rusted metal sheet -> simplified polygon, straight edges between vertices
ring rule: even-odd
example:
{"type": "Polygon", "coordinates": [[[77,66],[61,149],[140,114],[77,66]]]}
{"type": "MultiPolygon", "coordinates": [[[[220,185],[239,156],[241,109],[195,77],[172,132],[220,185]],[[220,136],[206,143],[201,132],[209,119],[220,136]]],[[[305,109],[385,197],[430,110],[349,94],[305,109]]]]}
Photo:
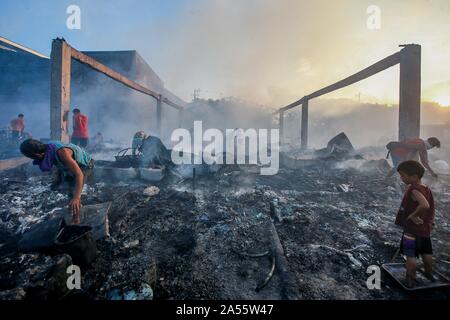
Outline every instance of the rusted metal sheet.
{"type": "Polygon", "coordinates": [[[48,59],[49,59],[49,57],[37,51],[24,46],[5,38],[1,36],[0,37],[0,41],[5,43],[21,51],[24,51],[32,54],[41,58],[48,59]]]}

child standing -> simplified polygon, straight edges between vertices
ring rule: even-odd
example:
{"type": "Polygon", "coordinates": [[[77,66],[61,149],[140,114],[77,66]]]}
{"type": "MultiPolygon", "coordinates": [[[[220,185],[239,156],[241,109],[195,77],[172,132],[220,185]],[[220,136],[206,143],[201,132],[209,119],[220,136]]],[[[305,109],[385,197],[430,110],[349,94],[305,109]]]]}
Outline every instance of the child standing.
{"type": "Polygon", "coordinates": [[[432,257],[433,251],[430,237],[433,225],[435,212],[433,195],[430,188],[421,182],[425,169],[418,161],[409,160],[402,163],[396,168],[403,182],[408,185],[398,212],[395,223],[403,228],[403,235],[401,245],[401,252],[407,257],[406,266],[407,271],[406,278],[408,287],[415,287],[417,265],[416,258],[421,254],[424,264],[426,277],[433,281],[432,270],[432,257]]]}

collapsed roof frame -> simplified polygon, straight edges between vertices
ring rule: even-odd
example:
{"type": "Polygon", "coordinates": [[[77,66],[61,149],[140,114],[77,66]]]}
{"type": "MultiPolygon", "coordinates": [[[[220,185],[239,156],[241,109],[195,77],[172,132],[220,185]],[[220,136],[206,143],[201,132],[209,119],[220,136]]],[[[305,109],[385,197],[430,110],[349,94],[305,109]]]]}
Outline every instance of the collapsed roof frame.
{"type": "Polygon", "coordinates": [[[410,44],[406,45],[401,45],[402,49],[398,52],[381,60],[374,64],[346,78],[331,85],[314,92],[284,107],[277,110],[274,114],[279,114],[279,124],[281,143],[283,143],[284,129],[284,113],[298,106],[302,105],[301,128],[301,145],[302,149],[307,149],[308,145],[308,104],[309,100],[313,99],[345,87],[370,77],[395,65],[400,64],[400,81],[399,104],[399,140],[410,138],[418,138],[420,135],[420,115],[421,93],[421,46],[416,44],[410,44]]]}
{"type": "Polygon", "coordinates": [[[179,111],[180,123],[182,118],[184,108],[173,102],[159,93],[153,91],[131,80],[94,59],[70,46],[64,39],[57,38],[53,40],[52,44],[51,59],[51,83],[50,106],[50,125],[51,139],[65,142],[69,141],[68,121],[70,109],[71,61],[73,59],[81,63],[134,90],[155,98],[157,102],[157,112],[156,116],[157,126],[157,132],[161,137],[161,129],[162,109],[163,103],[179,111]]]}

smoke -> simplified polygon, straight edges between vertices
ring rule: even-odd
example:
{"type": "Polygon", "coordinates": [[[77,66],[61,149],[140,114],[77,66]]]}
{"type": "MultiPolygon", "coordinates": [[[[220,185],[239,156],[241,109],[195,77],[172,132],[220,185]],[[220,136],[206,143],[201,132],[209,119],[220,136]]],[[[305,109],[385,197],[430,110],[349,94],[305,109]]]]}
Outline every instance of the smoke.
{"type": "MultiPolygon", "coordinates": [[[[346,1],[256,0],[238,1],[216,0],[207,1],[195,0],[167,28],[167,38],[156,54],[153,46],[137,43],[139,50],[155,57],[167,86],[186,99],[190,98],[193,88],[201,88],[205,97],[236,96],[274,107],[280,107],[316,90],[350,75],[399,50],[398,45],[405,43],[418,43],[423,45],[424,88],[432,83],[433,79],[449,79],[440,68],[436,64],[446,65],[449,61],[441,52],[448,52],[448,33],[439,31],[448,29],[448,20],[442,11],[450,6],[447,1],[377,1],[381,10],[382,28],[375,31],[367,29],[367,7],[375,3],[368,1],[346,1]]],[[[398,102],[398,69],[383,72],[376,80],[368,80],[332,94],[332,98],[352,98],[360,91],[367,102],[398,102]]],[[[142,30],[135,30],[138,40],[151,29],[140,26],[142,30]]]]}
{"type": "MultiPolygon", "coordinates": [[[[220,101],[201,108],[202,112],[192,110],[195,116],[188,116],[182,126],[189,128],[192,120],[205,120],[209,127],[271,127],[270,111],[343,78],[399,50],[398,44],[413,42],[423,44],[423,87],[435,96],[440,93],[427,88],[437,81],[445,84],[449,77],[441,65],[448,65],[448,32],[438,32],[448,25],[448,1],[378,1],[382,14],[382,29],[378,31],[368,30],[366,25],[367,15],[366,10],[372,1],[319,0],[315,1],[285,0],[252,0],[240,1],[218,0],[191,0],[173,13],[157,19],[143,19],[137,13],[146,1],[134,1],[126,5],[105,5],[106,2],[80,1],[84,16],[83,29],[76,38],[68,34],[63,34],[75,47],[82,43],[82,49],[97,50],[136,49],[165,82],[165,87],[188,101],[194,88],[200,88],[202,98],[232,96],[254,102],[220,101]],[[101,19],[109,15],[115,18],[121,15],[137,19],[114,30],[112,21],[127,21],[118,19],[101,19]]],[[[312,146],[323,147],[330,138],[344,130],[355,146],[380,145],[397,137],[398,109],[374,104],[362,104],[349,100],[331,99],[345,97],[354,99],[357,92],[362,92],[362,101],[388,101],[398,103],[398,67],[310,103],[310,140],[312,146]]],[[[127,89],[100,74],[94,87],[84,86],[81,90],[73,89],[72,107],[77,106],[90,117],[91,136],[101,130],[107,138],[113,138],[128,144],[131,137],[138,130],[156,134],[155,103],[153,99],[127,89]]],[[[35,136],[48,136],[48,88],[37,94],[20,100],[16,107],[6,107],[2,122],[7,121],[20,110],[26,113],[27,121],[35,136]]],[[[286,115],[287,137],[295,142],[299,140],[300,116],[298,109],[286,115]]],[[[177,127],[178,113],[166,106],[163,110],[163,141],[167,141],[171,129],[177,127]]],[[[437,107],[424,108],[423,123],[440,123],[450,118],[437,107]]]]}
{"type": "MultiPolygon", "coordinates": [[[[366,146],[373,146],[384,145],[387,141],[397,140],[398,126],[398,108],[384,105],[368,104],[363,104],[347,99],[318,99],[310,102],[309,115],[309,146],[319,148],[326,146],[329,140],[341,132],[345,132],[355,148],[360,148],[366,146]]],[[[285,118],[286,136],[286,140],[291,143],[299,143],[301,116],[301,107],[286,114],[285,118]]]]}
{"type": "Polygon", "coordinates": [[[101,132],[106,140],[112,140],[121,144],[125,147],[130,146],[133,135],[138,131],[145,131],[150,134],[156,134],[156,103],[154,99],[129,89],[111,79],[107,78],[103,75],[99,74],[95,74],[95,71],[88,71],[95,80],[95,85],[85,86],[81,83],[75,86],[75,90],[73,90],[71,108],[78,107],[81,111],[89,117],[89,128],[90,136],[93,137],[97,132],[101,132]]]}
{"type": "Polygon", "coordinates": [[[36,82],[29,82],[24,78],[20,80],[14,78],[15,73],[8,73],[6,72],[2,75],[6,78],[0,79],[0,128],[5,129],[9,129],[9,122],[20,113],[25,114],[25,132],[30,132],[34,138],[45,138],[49,136],[49,130],[50,126],[49,121],[49,100],[50,92],[48,83],[45,79],[45,75],[38,78],[36,82]]]}
{"type": "MultiPolygon", "coordinates": [[[[130,146],[131,140],[135,132],[142,130],[152,135],[158,135],[156,120],[156,99],[130,89],[119,83],[73,60],[72,64],[71,87],[71,109],[78,108],[89,117],[89,133],[92,138],[97,132],[101,132],[107,141],[112,139],[125,147],[130,146]]],[[[31,133],[33,137],[38,139],[50,137],[50,61],[14,53],[2,52],[3,61],[13,60],[13,63],[8,63],[1,74],[0,101],[0,121],[3,127],[8,127],[9,122],[21,112],[25,115],[26,131],[31,133]]],[[[176,127],[178,114],[166,105],[163,109],[163,122],[160,127],[167,129],[176,127]]],[[[149,86],[151,79],[141,77],[149,74],[139,73],[136,77],[136,81],[159,92],[162,90],[149,86]]],[[[69,132],[72,133],[72,118],[70,114],[69,119],[69,132]]],[[[122,62],[125,66],[130,63],[130,56],[122,62]]],[[[121,70],[118,66],[112,67],[117,70],[121,70]]]]}
{"type": "Polygon", "coordinates": [[[23,113],[25,116],[25,132],[31,133],[33,137],[38,139],[43,138],[47,138],[49,135],[49,121],[47,118],[43,123],[43,112],[48,114],[49,104],[41,102],[37,102],[23,101],[19,103],[14,101],[4,101],[0,98],[0,119],[1,129],[9,129],[9,124],[12,119],[16,118],[19,113],[23,113]]]}
{"type": "MultiPolygon", "coordinates": [[[[385,152],[385,144],[390,141],[396,141],[398,137],[398,105],[392,105],[360,103],[349,99],[315,99],[310,102],[309,115],[309,142],[311,147],[320,148],[324,147],[330,139],[341,132],[345,132],[354,146],[360,148],[371,146],[382,146],[382,153],[385,152]]],[[[446,146],[450,140],[448,134],[450,128],[440,131],[429,130],[429,125],[442,125],[450,121],[450,108],[441,108],[438,104],[423,102],[421,113],[421,133],[423,138],[437,135],[446,146]]],[[[288,112],[285,116],[286,139],[288,143],[299,144],[301,116],[301,107],[288,112]]]]}
{"type": "Polygon", "coordinates": [[[200,88],[208,88],[226,95],[239,97],[273,106],[279,106],[328,82],[336,74],[336,70],[325,68],[334,62],[339,62],[339,68],[345,67],[341,62],[350,60],[346,58],[347,49],[341,44],[349,40],[345,35],[345,30],[352,25],[346,17],[348,2],[342,1],[334,1],[332,7],[340,5],[343,10],[331,12],[329,1],[290,1],[250,0],[237,2],[227,1],[196,1],[192,3],[193,13],[185,15],[179,24],[183,26],[181,30],[172,30],[170,49],[166,58],[171,62],[163,71],[169,87],[186,95],[185,84],[176,80],[188,79],[200,88]],[[330,29],[334,33],[341,32],[343,37],[337,39],[330,36],[330,29]],[[324,50],[322,43],[326,43],[331,50],[324,50]],[[320,63],[313,63],[320,58],[320,63]],[[292,83],[298,88],[293,88],[292,83]]]}
{"type": "Polygon", "coordinates": [[[243,100],[234,98],[224,98],[226,99],[214,100],[210,99],[206,100],[199,99],[189,104],[185,113],[185,117],[183,122],[183,126],[189,129],[195,120],[202,120],[204,128],[215,128],[223,130],[237,128],[269,128],[273,126],[271,113],[272,109],[243,100]]]}

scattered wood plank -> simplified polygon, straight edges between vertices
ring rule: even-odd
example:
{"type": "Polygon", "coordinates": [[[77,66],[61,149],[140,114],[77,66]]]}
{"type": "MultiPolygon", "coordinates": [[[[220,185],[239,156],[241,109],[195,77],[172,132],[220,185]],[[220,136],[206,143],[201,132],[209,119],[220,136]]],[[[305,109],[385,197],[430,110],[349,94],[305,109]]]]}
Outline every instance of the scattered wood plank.
{"type": "Polygon", "coordinates": [[[298,289],[295,278],[290,271],[287,260],[285,256],[284,251],[274,224],[270,218],[269,226],[272,243],[272,251],[275,258],[276,264],[276,269],[277,269],[281,279],[282,292],[281,292],[283,300],[298,300],[301,298],[298,289]]]}
{"type": "Polygon", "coordinates": [[[13,158],[4,160],[0,160],[0,171],[6,170],[13,169],[24,164],[31,162],[32,160],[28,158],[24,157],[16,157],[18,158],[13,158]]]}

